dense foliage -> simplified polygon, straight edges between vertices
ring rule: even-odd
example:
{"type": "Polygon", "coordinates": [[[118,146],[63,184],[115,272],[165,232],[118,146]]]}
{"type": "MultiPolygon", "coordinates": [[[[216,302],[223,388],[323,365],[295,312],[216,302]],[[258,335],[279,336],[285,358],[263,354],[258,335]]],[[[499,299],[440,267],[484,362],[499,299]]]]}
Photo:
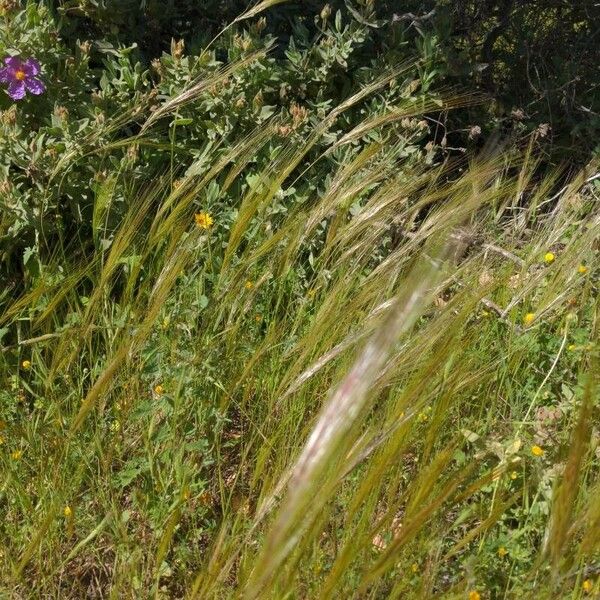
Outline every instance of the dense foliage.
{"type": "Polygon", "coordinates": [[[600,239],[596,30],[597,2],[564,0],[287,2],[111,0],[0,1],[0,473],[0,597],[15,598],[434,598],[467,599],[594,597],[600,589],[599,276],[600,239]]]}

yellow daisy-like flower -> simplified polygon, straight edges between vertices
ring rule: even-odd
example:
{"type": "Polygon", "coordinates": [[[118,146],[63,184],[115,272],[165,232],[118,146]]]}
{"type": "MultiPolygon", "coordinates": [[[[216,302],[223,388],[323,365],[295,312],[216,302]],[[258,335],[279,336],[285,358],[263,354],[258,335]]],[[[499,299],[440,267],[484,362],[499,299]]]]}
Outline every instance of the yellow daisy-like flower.
{"type": "Polygon", "coordinates": [[[544,261],[548,264],[552,263],[555,259],[555,257],[554,253],[550,252],[547,252],[544,256],[544,261]]]}
{"type": "Polygon", "coordinates": [[[164,389],[162,385],[160,384],[159,384],[154,387],[154,391],[157,395],[161,395],[164,393],[164,389]]]}
{"type": "Polygon", "coordinates": [[[206,230],[210,229],[214,222],[214,221],[210,214],[205,212],[202,212],[195,214],[195,222],[198,227],[206,230]]]}
{"type": "Polygon", "coordinates": [[[478,591],[474,590],[473,590],[469,592],[468,599],[471,600],[480,600],[481,598],[481,597],[478,591]]]}
{"type": "Polygon", "coordinates": [[[21,364],[21,365],[24,370],[28,370],[31,368],[32,364],[29,360],[23,360],[21,364]]]}
{"type": "Polygon", "coordinates": [[[15,461],[17,461],[21,459],[23,453],[22,450],[16,450],[11,453],[11,458],[15,461]]]}
{"type": "Polygon", "coordinates": [[[528,313],[524,316],[523,321],[526,326],[530,325],[534,321],[535,317],[535,313],[528,313]]]}
{"type": "Polygon", "coordinates": [[[501,546],[498,550],[498,555],[501,559],[502,558],[508,554],[508,552],[505,547],[501,546]]]}
{"type": "Polygon", "coordinates": [[[252,289],[254,287],[254,283],[251,281],[249,280],[245,282],[244,287],[248,290],[252,289]]]}
{"type": "Polygon", "coordinates": [[[588,268],[584,265],[582,264],[581,266],[580,264],[577,270],[579,274],[586,274],[588,270],[588,268]]]}
{"type": "Polygon", "coordinates": [[[591,580],[587,579],[583,581],[582,586],[583,590],[586,594],[591,592],[593,588],[593,584],[591,580]]]}
{"type": "Polygon", "coordinates": [[[71,507],[67,505],[67,506],[64,507],[63,512],[65,518],[70,519],[72,516],[73,512],[71,507]]]}
{"type": "Polygon", "coordinates": [[[511,480],[516,480],[518,476],[518,473],[516,471],[512,471],[510,475],[511,480]]]}
{"type": "Polygon", "coordinates": [[[531,448],[531,452],[534,456],[539,457],[540,457],[544,454],[544,450],[539,446],[537,445],[533,445],[531,448]]]}

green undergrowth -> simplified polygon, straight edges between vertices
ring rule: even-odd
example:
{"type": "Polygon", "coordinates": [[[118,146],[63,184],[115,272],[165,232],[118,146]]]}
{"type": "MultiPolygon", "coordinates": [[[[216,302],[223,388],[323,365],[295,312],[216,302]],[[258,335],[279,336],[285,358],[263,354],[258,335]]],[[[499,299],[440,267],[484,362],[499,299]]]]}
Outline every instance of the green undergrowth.
{"type": "MultiPolygon", "coordinates": [[[[600,504],[598,433],[598,189],[592,164],[552,198],[555,176],[536,176],[532,142],[515,149],[489,147],[467,159],[441,162],[386,135],[400,123],[418,133],[419,119],[435,106],[399,103],[359,123],[343,136],[328,136],[342,114],[385,87],[396,74],[384,75],[296,135],[287,137],[241,187],[238,179],[283,124],[272,118],[216,155],[204,154],[183,172],[175,159],[132,192],[130,205],[105,242],[83,257],[66,239],[29,280],[22,293],[3,299],[0,359],[0,593],[7,598],[570,598],[581,598],[598,592],[600,504]]],[[[186,93],[149,120],[139,135],[118,143],[135,147],[160,119],[175,118],[186,93]]],[[[98,220],[109,219],[111,186],[95,197],[94,213],[98,220]]],[[[57,176],[68,178],[71,163],[65,158],[57,176]]]]}

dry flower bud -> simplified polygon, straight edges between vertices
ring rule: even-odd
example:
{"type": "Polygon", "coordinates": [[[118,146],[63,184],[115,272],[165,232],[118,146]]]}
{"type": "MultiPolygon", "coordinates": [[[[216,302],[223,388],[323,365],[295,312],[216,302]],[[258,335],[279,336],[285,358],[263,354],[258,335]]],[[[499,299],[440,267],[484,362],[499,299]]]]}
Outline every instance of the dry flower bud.
{"type": "Polygon", "coordinates": [[[176,42],[173,38],[171,45],[171,53],[176,62],[179,62],[183,55],[185,44],[184,40],[182,39],[176,42]]]}
{"type": "Polygon", "coordinates": [[[513,108],[511,112],[511,117],[514,119],[519,121],[524,119],[526,115],[522,108],[513,108]]]}
{"type": "Polygon", "coordinates": [[[59,105],[57,105],[54,109],[54,116],[60,120],[62,121],[67,119],[69,115],[69,112],[67,108],[63,106],[59,105]]]}
{"type": "Polygon", "coordinates": [[[299,105],[293,102],[290,107],[290,113],[292,117],[293,122],[292,127],[295,129],[301,125],[308,117],[308,111],[306,108],[299,105]]]}
{"type": "Polygon", "coordinates": [[[541,123],[536,130],[537,135],[542,138],[544,138],[549,134],[551,130],[551,126],[547,123],[541,123]]]}
{"type": "Polygon", "coordinates": [[[79,47],[83,55],[89,55],[92,45],[90,41],[88,40],[84,40],[86,41],[79,43],[79,47]]]}
{"type": "Polygon", "coordinates": [[[266,18],[263,16],[258,20],[254,26],[254,30],[258,33],[262,32],[266,27],[267,23],[266,18]]]}
{"type": "Polygon", "coordinates": [[[259,91],[255,96],[253,100],[253,106],[255,110],[259,110],[263,106],[264,102],[262,91],[259,91]]]}
{"type": "Polygon", "coordinates": [[[481,135],[481,127],[477,125],[470,127],[469,134],[469,140],[473,140],[477,138],[481,135]]]}
{"type": "Polygon", "coordinates": [[[8,110],[1,112],[1,118],[2,124],[9,126],[14,126],[16,122],[17,113],[15,104],[8,109],[8,110]]]}
{"type": "Polygon", "coordinates": [[[287,125],[282,125],[277,128],[277,132],[279,136],[284,137],[288,137],[292,131],[292,130],[291,126],[287,125]]]}

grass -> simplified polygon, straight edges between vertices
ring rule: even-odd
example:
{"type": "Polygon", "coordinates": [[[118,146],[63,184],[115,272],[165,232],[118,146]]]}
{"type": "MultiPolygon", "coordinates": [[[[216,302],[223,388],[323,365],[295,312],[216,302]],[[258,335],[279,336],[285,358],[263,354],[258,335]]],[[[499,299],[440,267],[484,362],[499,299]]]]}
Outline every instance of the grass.
{"type": "MultiPolygon", "coordinates": [[[[300,141],[291,140],[232,207],[225,209],[228,189],[273,133],[276,123],[241,140],[199,175],[175,173],[172,162],[130,198],[130,209],[107,248],[97,245],[94,257],[83,262],[67,244],[44,268],[42,276],[6,306],[0,324],[12,337],[0,351],[1,408],[0,487],[1,534],[0,591],[6,598],[513,598],[580,598],[598,593],[600,502],[598,442],[598,235],[600,218],[593,186],[586,184],[594,165],[573,180],[551,204],[544,204],[556,176],[536,181],[531,149],[493,150],[458,164],[418,165],[381,138],[353,156],[330,161],[330,179],[307,197],[278,213],[283,192],[311,176],[304,159],[342,112],[390,81],[388,74],[329,115],[300,141]],[[201,207],[215,219],[212,227],[196,227],[193,210],[213,190],[201,207]]],[[[321,161],[371,131],[416,115],[414,107],[397,107],[384,118],[367,121],[321,156],[321,161]]],[[[97,228],[111,205],[109,184],[94,213],[97,228]]],[[[61,164],[54,176],[68,176],[69,164],[61,164]]],[[[144,144],[143,134],[128,143],[144,144]]]]}

